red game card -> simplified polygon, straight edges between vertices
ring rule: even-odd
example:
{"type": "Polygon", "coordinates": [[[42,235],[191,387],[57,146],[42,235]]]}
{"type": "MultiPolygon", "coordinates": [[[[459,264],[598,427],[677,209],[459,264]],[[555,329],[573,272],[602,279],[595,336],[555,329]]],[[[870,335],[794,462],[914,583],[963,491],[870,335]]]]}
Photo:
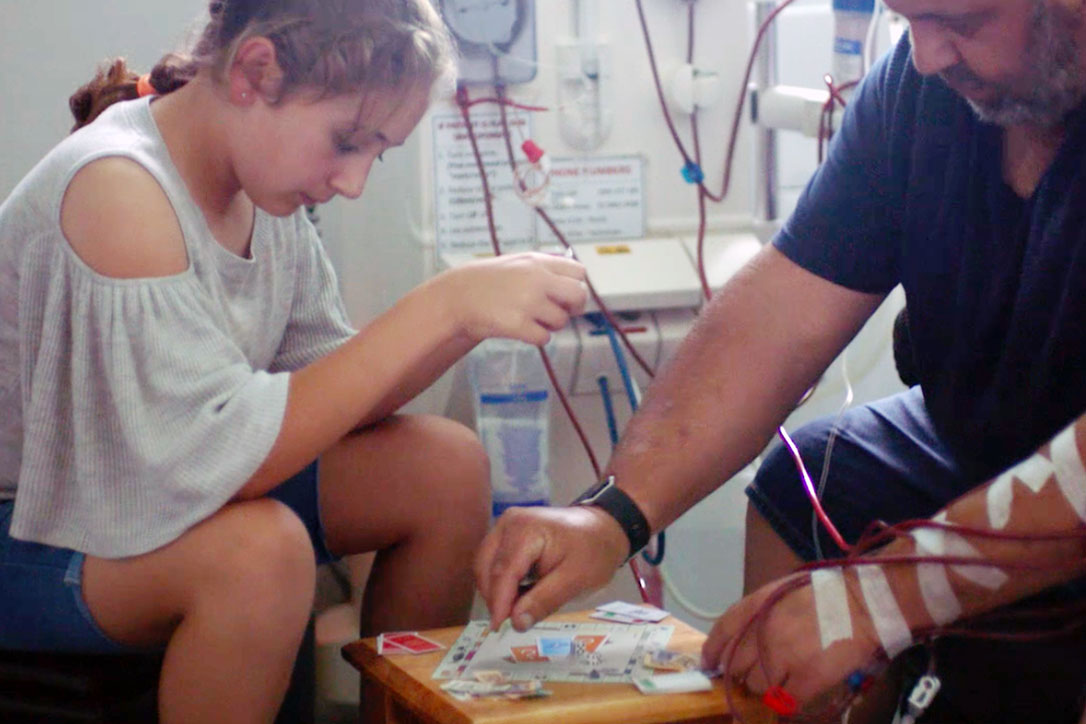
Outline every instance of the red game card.
{"type": "Polygon", "coordinates": [[[385,634],[381,634],[377,636],[378,655],[399,654],[408,654],[412,653],[410,650],[385,640],[385,634]]]}
{"type": "Polygon", "coordinates": [[[383,640],[386,645],[390,645],[404,649],[408,652],[415,654],[428,653],[446,648],[444,646],[432,640],[413,632],[401,632],[383,635],[383,640]]]}

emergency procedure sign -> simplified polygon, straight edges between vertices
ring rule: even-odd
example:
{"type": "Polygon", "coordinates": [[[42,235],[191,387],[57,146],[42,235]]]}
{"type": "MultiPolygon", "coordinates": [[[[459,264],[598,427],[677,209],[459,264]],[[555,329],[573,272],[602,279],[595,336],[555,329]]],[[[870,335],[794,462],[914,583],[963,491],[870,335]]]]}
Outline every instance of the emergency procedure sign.
{"type": "MultiPolygon", "coordinates": [[[[551,159],[548,179],[531,201],[544,209],[568,241],[638,238],[644,236],[644,211],[642,173],[643,161],[638,155],[621,156],[564,158],[551,159]]],[[[436,232],[437,247],[440,252],[489,253],[492,247],[479,170],[462,116],[451,114],[436,114],[432,117],[436,232]]],[[[514,173],[510,166],[500,113],[472,113],[471,121],[490,192],[496,233],[503,253],[521,251],[556,242],[555,236],[529,203],[514,188],[514,173]]],[[[530,186],[540,178],[519,148],[523,141],[532,137],[530,115],[510,109],[506,116],[519,177],[530,186]]]]}

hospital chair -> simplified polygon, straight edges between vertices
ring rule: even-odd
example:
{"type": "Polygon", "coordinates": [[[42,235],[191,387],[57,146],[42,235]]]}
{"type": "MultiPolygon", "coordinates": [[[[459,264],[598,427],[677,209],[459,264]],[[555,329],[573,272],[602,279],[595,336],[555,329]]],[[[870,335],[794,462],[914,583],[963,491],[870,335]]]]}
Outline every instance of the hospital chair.
{"type": "MultiPolygon", "coordinates": [[[[0,722],[7,724],[106,724],[144,724],[156,722],[156,692],[162,657],[160,653],[138,654],[91,654],[0,651],[0,722]]],[[[313,724],[315,696],[313,620],[311,618],[296,662],[288,692],[275,724],[313,724]]]]}

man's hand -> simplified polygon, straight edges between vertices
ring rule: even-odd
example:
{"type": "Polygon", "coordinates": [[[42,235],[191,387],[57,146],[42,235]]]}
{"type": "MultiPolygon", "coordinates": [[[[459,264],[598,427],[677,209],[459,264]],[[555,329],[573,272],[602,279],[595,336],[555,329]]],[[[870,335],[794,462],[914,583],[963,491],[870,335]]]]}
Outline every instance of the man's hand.
{"type": "Polygon", "coordinates": [[[496,629],[506,618],[511,618],[516,630],[526,630],[580,592],[605,585],[628,555],[629,544],[619,524],[606,513],[590,506],[575,506],[564,508],[513,508],[505,512],[483,542],[477,555],[475,565],[476,582],[490,612],[492,627],[496,629]],[[536,580],[534,586],[518,598],[518,585],[530,572],[536,580]]]}
{"type": "Polygon", "coordinates": [[[802,706],[818,700],[822,695],[843,683],[852,672],[868,666],[880,648],[863,603],[855,594],[854,578],[849,584],[853,636],[822,648],[813,592],[806,573],[796,573],[783,579],[769,583],[735,604],[717,621],[703,647],[702,657],[705,668],[724,668],[734,648],[734,656],[726,673],[759,695],[771,686],[782,685],[802,706]],[[796,586],[766,610],[765,605],[783,586],[796,586]],[[759,613],[763,614],[741,637],[737,637],[751,619],[759,613]]]}

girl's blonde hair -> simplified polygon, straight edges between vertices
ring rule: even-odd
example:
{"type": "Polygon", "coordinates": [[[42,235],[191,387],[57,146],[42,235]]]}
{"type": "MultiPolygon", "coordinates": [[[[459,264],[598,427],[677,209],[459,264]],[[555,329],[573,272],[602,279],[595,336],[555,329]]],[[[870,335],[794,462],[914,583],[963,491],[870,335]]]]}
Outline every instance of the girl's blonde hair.
{"type": "MultiPolygon", "coordinates": [[[[453,41],[429,0],[211,0],[209,18],[189,52],[174,52],[161,59],[150,72],[150,81],[156,92],[164,95],[184,85],[202,69],[208,68],[216,78],[222,78],[241,42],[256,35],[272,41],[283,76],[279,100],[300,89],[315,89],[326,96],[373,88],[392,88],[411,85],[444,90],[455,74],[453,41]]],[[[68,103],[75,119],[73,131],[93,121],[109,104],[137,97],[138,75],[130,70],[123,59],[115,59],[102,66],[94,78],[72,95],[68,103]]]]}

